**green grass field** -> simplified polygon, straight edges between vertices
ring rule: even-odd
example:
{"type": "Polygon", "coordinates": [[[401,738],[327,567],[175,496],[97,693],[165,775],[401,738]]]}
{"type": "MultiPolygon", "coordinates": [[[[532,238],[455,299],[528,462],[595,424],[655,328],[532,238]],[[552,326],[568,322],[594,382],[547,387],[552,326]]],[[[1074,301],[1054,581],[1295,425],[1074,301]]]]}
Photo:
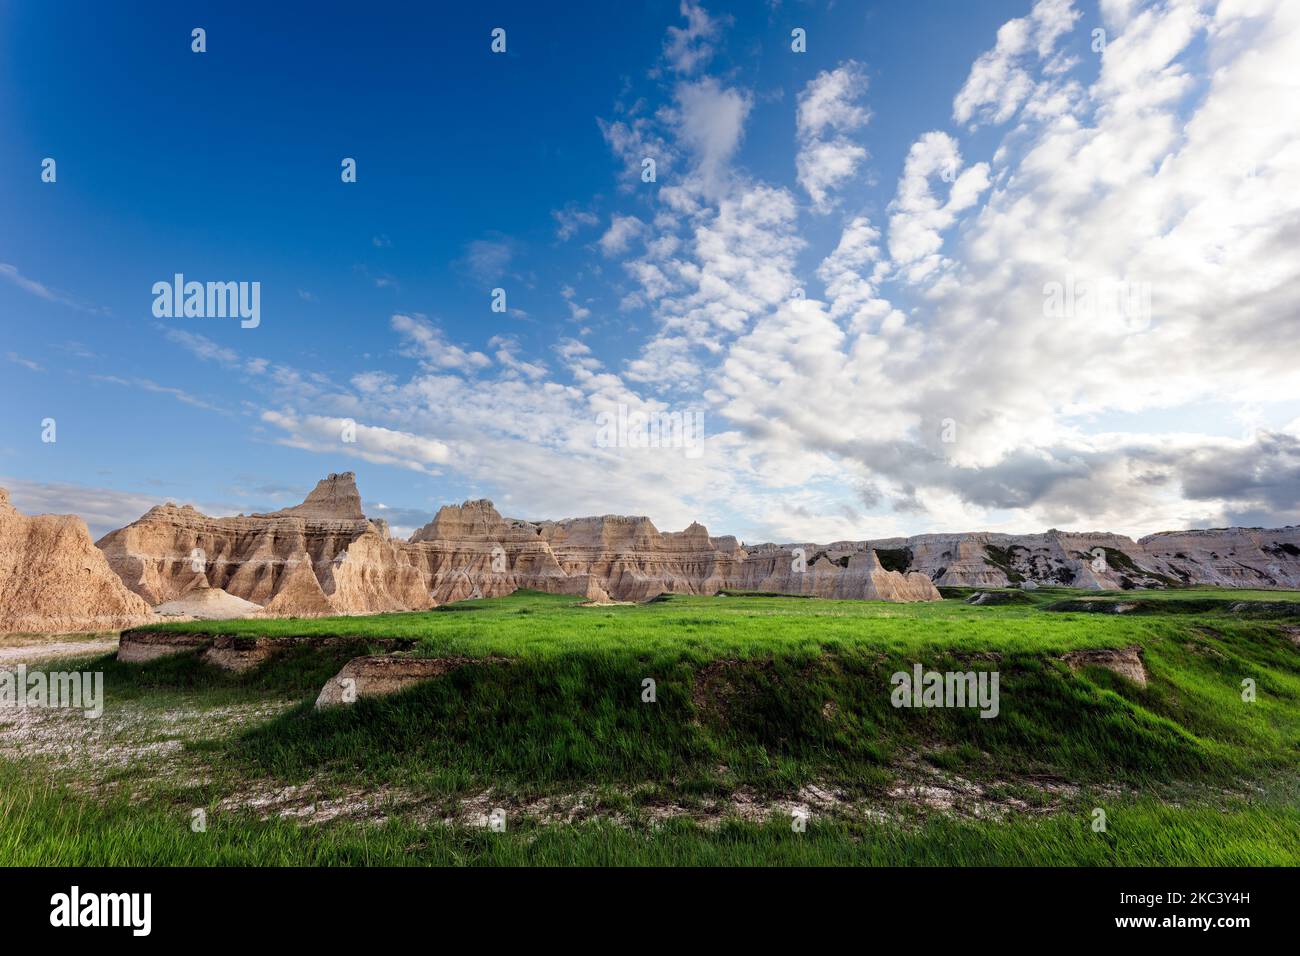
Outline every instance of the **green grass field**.
{"type": "Polygon", "coordinates": [[[1198,590],[1112,594],[1043,588],[1010,605],[972,606],[957,598],[912,605],[757,596],[671,597],[636,606],[583,607],[573,597],[525,593],[418,613],[349,618],[182,623],[162,629],[255,636],[335,636],[342,642],[313,650],[298,648],[242,676],[215,670],[188,654],[135,666],[103,658],[109,705],[125,716],[120,739],[165,740],[175,712],[200,714],[199,730],[161,764],[119,766],[86,785],[87,767],[47,767],[38,756],[12,755],[0,765],[0,863],[567,863],[1251,865],[1300,863],[1300,651],[1291,593],[1198,590]],[[347,660],[394,636],[416,640],[413,655],[480,660],[399,693],[321,712],[312,707],[318,690],[347,660]],[[998,672],[1000,711],[992,720],[961,708],[903,709],[892,707],[890,676],[919,662],[926,670],[998,672]],[[1098,665],[1073,670],[1060,656],[1070,651],[1139,647],[1149,681],[1145,688],[1098,665]],[[312,793],[312,808],[389,800],[392,813],[279,813],[267,793],[312,793]],[[1128,615],[1062,610],[1063,601],[1130,599],[1152,604],[1128,615]],[[474,816],[500,806],[509,822],[503,834],[477,827],[474,816]],[[209,730],[201,716],[253,709],[257,717],[209,730]],[[189,831],[193,808],[208,812],[207,833],[189,831]],[[792,827],[792,807],[810,814],[805,833],[792,827]],[[1243,700],[1242,680],[1254,681],[1255,700],[1243,700]],[[654,680],[655,701],[643,701],[645,680],[654,680]],[[1105,831],[1092,829],[1099,808],[1107,815],[1105,831]],[[1232,609],[1247,600],[1259,613],[1232,609]]]}

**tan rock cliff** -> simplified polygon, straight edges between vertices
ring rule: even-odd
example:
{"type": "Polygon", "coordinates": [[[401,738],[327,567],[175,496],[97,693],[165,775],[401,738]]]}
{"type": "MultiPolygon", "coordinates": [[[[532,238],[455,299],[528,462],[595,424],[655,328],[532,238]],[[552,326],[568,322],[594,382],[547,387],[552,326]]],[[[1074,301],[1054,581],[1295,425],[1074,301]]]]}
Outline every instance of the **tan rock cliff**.
{"type": "Polygon", "coordinates": [[[7,491],[0,489],[0,632],[64,632],[117,629],[145,623],[153,617],[146,602],[128,590],[93,543],[84,521],[73,515],[23,515],[11,505],[7,491]]]}

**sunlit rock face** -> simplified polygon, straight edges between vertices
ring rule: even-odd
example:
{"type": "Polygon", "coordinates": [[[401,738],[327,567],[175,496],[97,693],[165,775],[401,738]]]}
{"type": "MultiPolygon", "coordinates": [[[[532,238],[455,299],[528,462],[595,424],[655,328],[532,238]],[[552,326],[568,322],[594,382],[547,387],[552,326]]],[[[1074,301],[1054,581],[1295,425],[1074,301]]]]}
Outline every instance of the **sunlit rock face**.
{"type": "Polygon", "coordinates": [[[211,518],[188,506],[162,505],[98,542],[104,558],[128,589],[152,606],[180,602],[201,617],[208,602],[185,598],[197,589],[213,588],[258,606],[254,613],[271,616],[310,616],[420,610],[459,600],[505,595],[522,588],[579,596],[595,602],[643,601],[664,593],[708,595],[727,590],[901,602],[939,600],[938,586],[1064,585],[1102,590],[1206,584],[1233,587],[1300,588],[1300,528],[1165,532],[1136,541],[1118,534],[1050,531],[1037,535],[937,534],[867,541],[743,546],[730,536],[713,537],[697,522],[680,532],[661,532],[648,517],[608,515],[548,522],[503,517],[488,499],[445,506],[407,541],[392,540],[385,522],[366,520],[352,472],[324,478],[302,504],[264,515],[211,518]]]}
{"type": "Polygon", "coordinates": [[[524,587],[553,592],[583,594],[593,600],[642,601],[663,593],[710,595],[722,590],[760,591],[839,598],[899,601],[938,600],[940,596],[929,578],[886,570],[868,547],[852,545],[829,553],[815,545],[766,545],[747,552],[733,537],[711,537],[705,527],[697,522],[680,532],[660,532],[647,517],[605,515],[559,521],[531,522],[502,518],[489,501],[476,501],[442,508],[433,521],[412,535],[411,543],[426,552],[437,601],[455,600],[478,593],[488,597],[524,587]]]}
{"type": "Polygon", "coordinates": [[[84,521],[73,515],[22,515],[10,503],[7,491],[0,489],[0,632],[64,632],[113,630],[147,622],[152,616],[149,606],[141,597],[128,590],[93,543],[84,521]]]}
{"type": "Polygon", "coordinates": [[[104,537],[97,543],[125,585],[153,606],[176,601],[196,588],[212,587],[258,605],[260,612],[277,616],[307,616],[373,613],[427,608],[433,605],[420,571],[406,559],[402,543],[389,540],[386,527],[365,520],[353,473],[349,472],[324,478],[302,504],[265,515],[212,518],[189,506],[163,505],[155,507],[135,522],[104,537]]]}
{"type": "Polygon", "coordinates": [[[366,520],[352,472],[323,479],[302,504],[267,514],[213,519],[188,506],[159,505],[128,526],[105,536],[99,543],[109,565],[129,588],[151,605],[192,607],[200,617],[204,602],[182,600],[196,589],[213,588],[258,606],[257,613],[273,616],[308,616],[418,610],[469,598],[499,596],[524,588],[580,596],[592,601],[642,601],[663,593],[712,594],[727,588],[837,597],[894,600],[934,600],[939,594],[924,576],[888,572],[866,549],[801,569],[791,548],[749,554],[731,537],[712,538],[698,522],[680,532],[660,532],[647,517],[607,516],[536,522],[503,517],[487,499],[446,506],[408,541],[392,541],[385,523],[366,520]]]}
{"type": "Polygon", "coordinates": [[[881,554],[903,555],[908,570],[921,572],[941,586],[994,587],[1019,584],[1058,585],[1097,589],[1124,589],[1197,585],[1267,589],[1300,587],[1300,527],[1274,529],[1235,528],[1159,533],[1136,540],[1107,532],[1075,533],[1054,530],[1030,536],[985,533],[933,534],[869,542],[881,554]]]}

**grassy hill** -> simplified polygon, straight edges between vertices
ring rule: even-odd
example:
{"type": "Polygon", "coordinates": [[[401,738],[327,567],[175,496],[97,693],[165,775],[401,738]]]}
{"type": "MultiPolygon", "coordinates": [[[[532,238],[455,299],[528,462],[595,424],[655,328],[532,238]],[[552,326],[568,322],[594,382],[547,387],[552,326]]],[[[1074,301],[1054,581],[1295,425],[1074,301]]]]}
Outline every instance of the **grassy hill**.
{"type": "Polygon", "coordinates": [[[180,708],[275,708],[223,732],[200,733],[183,743],[184,773],[119,770],[92,795],[64,793],[66,773],[15,787],[0,827],[0,861],[28,860],[16,832],[82,860],[338,862],[424,860],[429,862],[1056,863],[1103,864],[1298,863],[1300,842],[1300,659],[1296,623],[1281,592],[1202,594],[1190,614],[1170,592],[1141,592],[1169,604],[1130,615],[1061,610],[1062,602],[1105,599],[1095,593],[1041,588],[1022,603],[973,607],[959,599],[911,605],[758,596],[670,597],[635,606],[585,607],[573,597],[526,593],[418,613],[300,621],[253,620],[162,625],[161,629],[254,636],[334,636],[343,643],[314,650],[297,649],[246,675],[216,671],[187,654],[138,666],[104,660],[110,705],[134,714],[169,714],[180,708]],[[415,639],[415,656],[470,659],[450,674],[394,694],[319,713],[312,706],[319,688],[346,660],[393,636],[415,639]],[[1000,702],[996,718],[959,708],[895,708],[890,676],[918,663],[926,670],[998,672],[1000,702]],[[1144,687],[1101,666],[1062,660],[1070,652],[1138,647],[1148,680],[1144,687]],[[326,820],[283,809],[284,791],[353,807],[326,820]],[[59,828],[73,811],[101,818],[110,837],[59,828]],[[182,824],[195,807],[206,808],[213,827],[200,837],[182,824]],[[497,807],[505,812],[506,833],[475,825],[497,807]],[[352,805],[384,803],[383,820],[352,805]],[[1241,698],[1245,679],[1255,681],[1255,701],[1241,698]],[[1092,829],[1099,808],[1107,815],[1105,831],[1092,829]],[[1258,596],[1254,615],[1233,608],[1258,596]],[[796,814],[807,814],[806,831],[791,827],[796,814]],[[655,701],[642,699],[647,680],[654,681],[655,701]]]}

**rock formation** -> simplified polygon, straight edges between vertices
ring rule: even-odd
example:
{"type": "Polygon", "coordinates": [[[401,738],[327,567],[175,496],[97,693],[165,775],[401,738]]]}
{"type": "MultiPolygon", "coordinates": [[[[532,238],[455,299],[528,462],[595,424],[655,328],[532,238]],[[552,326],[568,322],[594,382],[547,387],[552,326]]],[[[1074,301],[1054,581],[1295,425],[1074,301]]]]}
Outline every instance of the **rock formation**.
{"type": "Polygon", "coordinates": [[[750,555],[731,537],[712,538],[701,524],[693,524],[682,532],[660,532],[647,517],[609,516],[535,522],[504,518],[486,499],[445,507],[408,541],[392,541],[385,525],[365,519],[352,472],[322,480],[301,505],[266,514],[223,518],[207,517],[189,506],[162,505],[98,542],[108,562],[131,590],[168,612],[202,615],[204,606],[220,607],[230,603],[198,592],[211,588],[258,606],[260,615],[307,616],[417,610],[468,598],[499,596],[524,588],[581,596],[594,601],[642,601],[663,593],[711,594],[727,588],[851,598],[903,601],[938,599],[937,591],[924,575],[902,575],[886,570],[865,546],[823,552],[768,546],[750,555]]]}
{"type": "Polygon", "coordinates": [[[925,574],[884,569],[878,554],[865,542],[843,542],[823,547],[814,544],[798,545],[764,545],[741,552],[744,557],[733,583],[726,584],[729,589],[793,594],[842,599],[869,599],[907,602],[939,599],[937,589],[925,574]]]}
{"type": "Polygon", "coordinates": [[[642,601],[664,593],[709,595],[728,590],[891,601],[938,600],[936,585],[996,587],[1050,585],[1113,589],[1209,584],[1232,587],[1300,588],[1300,528],[1191,531],[1152,535],[1137,541],[1109,533],[939,534],[856,542],[741,545],[733,536],[713,537],[697,522],[679,532],[660,532],[647,517],[607,516],[533,522],[503,517],[487,499],[445,506],[407,541],[392,540],[383,521],[366,520],[352,472],[322,479],[302,504],[266,514],[213,518],[189,506],[161,505],[90,547],[83,523],[74,518],[23,518],[3,501],[0,524],[0,627],[36,630],[116,626],[145,619],[152,605],[164,613],[210,617],[242,612],[268,616],[311,616],[420,610],[468,598],[500,596],[522,588],[580,596],[592,601],[642,601]]]}
{"type": "Polygon", "coordinates": [[[262,613],[278,616],[315,616],[329,614],[360,614],[428,608],[433,605],[422,576],[400,547],[363,516],[353,473],[328,475],[301,505],[262,515],[211,518],[190,506],[158,505],[129,526],[110,533],[98,542],[111,567],[129,588],[154,606],[181,601],[194,589],[214,588],[259,606],[262,613]]]}
{"type": "Polygon", "coordinates": [[[262,610],[260,606],[230,594],[219,588],[210,587],[204,578],[200,578],[193,587],[178,598],[160,604],[153,609],[159,616],[182,618],[191,617],[209,620],[222,620],[242,618],[262,610]]]}
{"type": "Polygon", "coordinates": [[[939,595],[928,577],[888,572],[865,544],[826,549],[813,545],[768,545],[746,552],[733,537],[710,537],[705,527],[695,522],[682,532],[660,532],[647,517],[609,516],[538,522],[502,518],[488,500],[443,507],[433,521],[413,534],[409,548],[419,548],[429,570],[434,597],[438,604],[474,596],[494,596],[522,588],[584,595],[593,600],[643,601],[662,593],[710,595],[722,590],[763,591],[834,598],[900,601],[937,600],[939,595]]]}
{"type": "Polygon", "coordinates": [[[1148,684],[1148,678],[1142,658],[1142,649],[1138,645],[1120,649],[1103,649],[1074,651],[1063,655],[1061,659],[1066,662],[1073,672],[1091,666],[1106,668],[1144,687],[1148,684]]]}
{"type": "Polygon", "coordinates": [[[315,704],[317,710],[350,704],[363,697],[381,696],[398,692],[416,684],[442,676],[462,667],[492,665],[507,663],[506,659],[497,657],[417,658],[395,655],[382,656],[365,656],[352,659],[321,689],[315,704]]]}
{"type": "Polygon", "coordinates": [[[147,622],[152,616],[147,603],[127,589],[93,543],[85,523],[77,516],[24,516],[10,504],[7,491],[0,489],[0,632],[64,632],[119,629],[147,622]]]}
{"type": "Polygon", "coordinates": [[[332,473],[320,481],[301,504],[264,515],[254,515],[254,517],[298,517],[325,520],[346,520],[361,521],[365,519],[353,471],[336,474],[332,473]]]}
{"type": "Polygon", "coordinates": [[[984,533],[932,534],[867,542],[889,567],[921,572],[941,586],[1002,587],[1009,585],[1053,585],[1097,589],[1122,589],[1200,585],[1258,588],[1300,588],[1300,526],[1269,530],[1236,528],[1158,533],[1137,540],[1110,533],[1073,533],[1054,530],[1033,536],[984,533]]]}

